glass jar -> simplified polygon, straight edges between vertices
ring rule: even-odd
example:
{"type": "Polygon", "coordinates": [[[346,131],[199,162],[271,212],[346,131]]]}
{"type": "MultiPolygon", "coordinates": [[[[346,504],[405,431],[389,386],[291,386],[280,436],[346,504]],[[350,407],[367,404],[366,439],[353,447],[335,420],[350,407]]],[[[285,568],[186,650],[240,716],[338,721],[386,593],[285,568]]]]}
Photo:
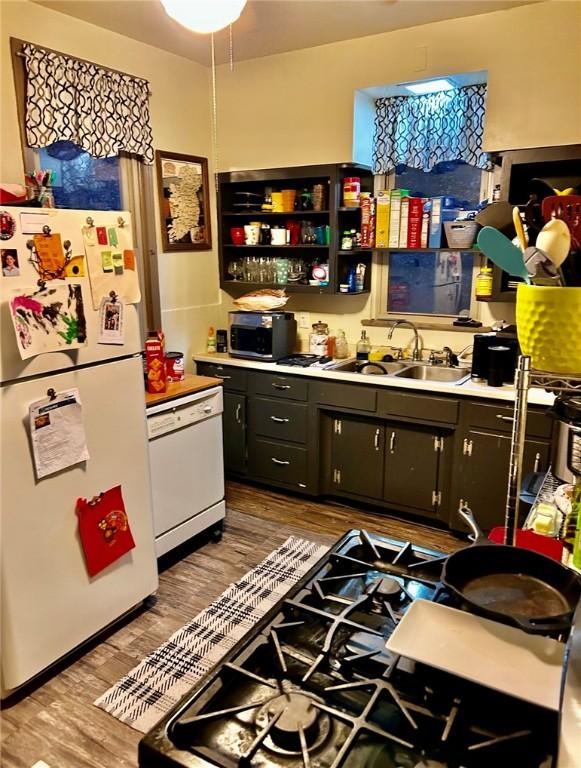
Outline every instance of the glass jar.
{"type": "Polygon", "coordinates": [[[343,181],[343,207],[354,208],[359,207],[360,201],[360,177],[345,177],[343,181]]]}
{"type": "Polygon", "coordinates": [[[343,233],[341,243],[341,250],[353,250],[353,239],[352,234],[350,230],[345,230],[343,233]]]}
{"type": "Polygon", "coordinates": [[[492,269],[491,267],[483,266],[480,270],[476,277],[476,298],[481,299],[488,299],[492,297],[493,289],[493,280],[492,269]]]}
{"type": "Polygon", "coordinates": [[[327,348],[329,333],[329,325],[320,321],[312,325],[312,331],[309,335],[309,353],[323,356],[327,355],[327,348]]]}
{"type": "Polygon", "coordinates": [[[338,329],[335,344],[335,359],[344,359],[348,358],[349,354],[349,349],[347,340],[345,334],[344,330],[338,329]]]}

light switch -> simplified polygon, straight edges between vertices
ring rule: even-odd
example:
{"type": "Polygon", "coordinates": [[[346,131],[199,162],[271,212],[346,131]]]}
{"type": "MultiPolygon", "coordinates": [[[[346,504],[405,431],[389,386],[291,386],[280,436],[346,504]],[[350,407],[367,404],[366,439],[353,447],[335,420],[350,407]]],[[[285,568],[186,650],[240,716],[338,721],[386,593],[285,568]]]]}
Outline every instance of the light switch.
{"type": "Polygon", "coordinates": [[[310,313],[306,312],[299,312],[298,315],[298,327],[302,329],[310,329],[310,313]]]}

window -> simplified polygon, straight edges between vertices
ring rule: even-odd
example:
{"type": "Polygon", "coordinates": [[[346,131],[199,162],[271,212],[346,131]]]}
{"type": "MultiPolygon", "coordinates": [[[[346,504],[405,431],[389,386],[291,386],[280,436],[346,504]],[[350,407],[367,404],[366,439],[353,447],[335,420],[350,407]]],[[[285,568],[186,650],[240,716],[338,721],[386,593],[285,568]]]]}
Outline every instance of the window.
{"type": "Polygon", "coordinates": [[[59,141],[46,148],[42,148],[34,151],[37,167],[54,172],[54,181],[52,187],[55,207],[62,208],[100,210],[120,210],[122,206],[119,157],[93,158],[70,141],[59,141]]]}

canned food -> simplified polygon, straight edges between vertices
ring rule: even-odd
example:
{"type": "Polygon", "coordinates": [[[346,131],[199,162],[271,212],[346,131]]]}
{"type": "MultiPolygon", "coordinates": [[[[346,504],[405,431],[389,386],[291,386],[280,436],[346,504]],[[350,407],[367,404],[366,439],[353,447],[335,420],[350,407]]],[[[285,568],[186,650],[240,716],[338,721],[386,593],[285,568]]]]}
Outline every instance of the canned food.
{"type": "Polygon", "coordinates": [[[184,354],[181,352],[166,352],[166,368],[168,381],[182,381],[184,378],[184,354]]]}

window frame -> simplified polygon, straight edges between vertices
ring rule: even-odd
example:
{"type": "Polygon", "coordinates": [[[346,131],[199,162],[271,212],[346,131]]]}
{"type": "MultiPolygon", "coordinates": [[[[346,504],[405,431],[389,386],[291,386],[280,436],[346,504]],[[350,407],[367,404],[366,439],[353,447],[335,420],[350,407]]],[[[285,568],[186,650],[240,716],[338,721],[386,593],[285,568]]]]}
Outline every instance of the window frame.
{"type": "MultiPolygon", "coordinates": [[[[390,248],[377,250],[374,254],[371,305],[373,309],[373,316],[376,320],[393,322],[398,319],[408,319],[419,324],[426,324],[440,326],[444,329],[449,330],[451,321],[457,315],[447,315],[416,313],[396,311],[390,312],[388,306],[389,253],[390,248]]],[[[476,276],[485,262],[485,255],[476,253],[474,257],[470,311],[470,316],[477,320],[482,320],[482,303],[476,299],[474,289],[476,276]]],[[[395,189],[396,175],[394,170],[386,174],[379,174],[374,176],[374,195],[380,190],[395,189]]],[[[494,182],[494,173],[481,170],[481,199],[486,198],[491,199],[494,182]]],[[[447,248],[443,250],[465,252],[469,249],[461,249],[447,248]]]]}

